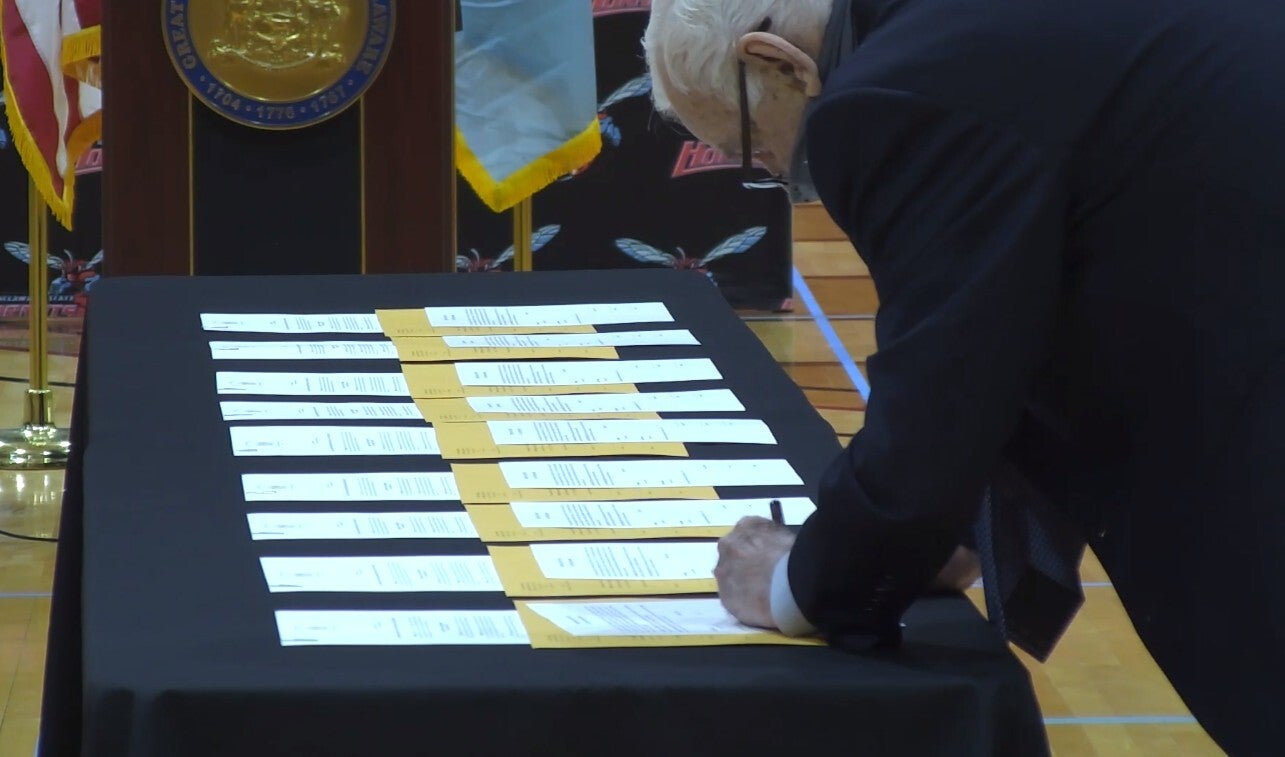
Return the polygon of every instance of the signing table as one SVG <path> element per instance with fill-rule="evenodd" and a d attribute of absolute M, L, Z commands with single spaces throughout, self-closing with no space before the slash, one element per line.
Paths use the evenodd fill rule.
<path fill-rule="evenodd" d="M 235 457 L 215 384 L 215 371 L 288 370 L 251 361 L 212 359 L 210 341 L 229 337 L 202 330 L 201 313 L 373 313 L 378 309 L 435 306 L 661 302 L 715 364 L 722 379 L 640 385 L 647 392 L 728 388 L 743 402 L 746 417 L 765 421 L 776 441 L 770 455 L 788 460 L 805 484 L 774 489 L 773 496 L 813 497 L 821 472 L 839 450 L 833 432 L 706 279 L 688 272 L 639 270 L 518 275 L 108 279 L 96 289 L 86 328 L 73 425 L 75 457 L 68 471 L 51 625 L 41 754 L 192 756 L 203 755 L 715 755 L 784 754 L 1029 755 L 1047 752 L 1039 713 L 1024 669 L 966 599 L 957 595 L 924 598 L 907 613 L 903 647 L 856 655 L 820 646 L 718 646 L 671 648 L 537 649 L 525 645 L 381 646 L 283 646 L 273 614 L 282 610 L 511 610 L 515 604 L 501 592 L 269 592 L 259 558 L 311 556 L 487 555 L 478 539 L 251 540 L 242 475 L 258 473 L 450 471 L 449 462 L 435 456 Z M 382 359 L 291 361 L 290 371 L 396 372 L 398 361 Z M 692 460 L 763 458 L 764 450 L 749 444 L 690 445 Z M 370 511 L 463 512 L 459 501 L 386 501 L 355 505 Z M 645 360 L 692 354 L 693 347 L 624 346 L 620 359 Z M 349 512 L 354 502 L 274 503 L 276 512 Z M 762 496 L 750 487 L 718 487 L 719 498 Z M 241 334 L 229 338 L 267 340 L 298 337 Z M 424 420 L 394 420 L 384 424 L 423 428 Z M 308 398 L 236 397 L 253 401 Z"/>

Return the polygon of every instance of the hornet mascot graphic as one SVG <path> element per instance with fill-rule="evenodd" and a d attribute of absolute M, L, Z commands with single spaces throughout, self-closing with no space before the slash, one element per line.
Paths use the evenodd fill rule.
<path fill-rule="evenodd" d="M 495 258 L 483 258 L 476 249 L 470 249 L 469 255 L 456 255 L 457 272 L 491 272 L 500 271 L 502 265 L 510 261 L 514 257 L 515 248 L 511 245 Z M 531 249 L 533 253 L 541 249 L 561 231 L 561 225 L 546 225 L 536 230 L 532 235 Z"/>
<path fill-rule="evenodd" d="M 49 283 L 49 293 L 50 297 L 71 295 L 75 303 L 83 308 L 86 304 L 86 296 L 101 275 L 96 269 L 103 261 L 102 249 L 88 261 L 76 259 L 69 251 L 64 250 L 62 258 L 54 254 L 49 254 L 46 262 L 47 266 L 59 272 L 59 276 Z M 29 244 L 17 242 L 8 242 L 3 246 L 13 257 L 28 265 L 32 264 Z"/>
<path fill-rule="evenodd" d="M 681 247 L 676 249 L 677 255 L 670 254 L 637 240 L 627 238 L 617 239 L 615 243 L 620 250 L 630 257 L 639 262 L 656 264 L 680 270 L 690 270 L 703 273 L 712 281 L 717 282 L 708 268 L 709 264 L 727 256 L 741 254 L 747 251 L 760 241 L 766 234 L 766 227 L 759 226 L 749 228 L 722 241 L 702 257 L 688 257 Z"/>

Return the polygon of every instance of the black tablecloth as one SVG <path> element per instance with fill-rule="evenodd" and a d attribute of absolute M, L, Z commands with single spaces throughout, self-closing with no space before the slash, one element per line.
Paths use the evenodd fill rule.
<path fill-rule="evenodd" d="M 743 647 L 537 651 L 524 647 L 280 647 L 273 616 L 274 609 L 506 609 L 512 604 L 500 594 L 269 594 L 257 558 L 266 555 L 446 554 L 483 553 L 476 540 L 431 540 L 254 542 L 249 537 L 239 476 L 244 472 L 445 469 L 437 458 L 234 458 L 214 387 L 215 370 L 398 371 L 396 362 L 213 362 L 207 344 L 211 338 L 313 338 L 207 334 L 200 327 L 199 312 L 356 312 L 432 305 L 663 301 L 702 347 L 622 349 L 622 358 L 709 355 L 725 376 L 722 382 L 646 385 L 645 390 L 731 387 L 753 416 L 769 423 L 786 456 L 809 484 L 780 494 L 807 494 L 838 449 L 833 432 L 704 278 L 687 272 L 643 270 L 519 275 L 108 279 L 96 288 L 86 328 L 73 429 L 76 451 L 68 477 L 51 628 L 42 745 L 44 755 L 250 756 L 255 755 L 649 755 L 786 754 L 1029 755 L 1047 752 L 1043 729 L 1025 670 L 965 598 L 955 595 L 923 599 L 908 614 L 903 648 L 856 655 L 820 647 Z M 765 449 L 754 445 L 700 445 L 696 457 L 758 457 Z M 273 503 L 263 511 L 344 511 L 354 503 Z M 458 503 L 376 503 L 357 506 L 382 510 L 458 510 Z M 762 491 L 729 488 L 721 496 L 762 496 Z"/>

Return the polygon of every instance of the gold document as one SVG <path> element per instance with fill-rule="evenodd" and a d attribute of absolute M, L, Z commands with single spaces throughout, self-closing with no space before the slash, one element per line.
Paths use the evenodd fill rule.
<path fill-rule="evenodd" d="M 592 333 L 596 332 L 593 326 L 572 325 L 558 326 L 490 326 L 468 327 L 434 327 L 429 323 L 426 312 L 422 308 L 404 309 L 376 310 L 376 314 L 385 335 L 391 338 L 455 335 L 508 334 Z"/>
<path fill-rule="evenodd" d="M 431 364 L 404 364 L 402 368 L 411 396 L 417 399 L 461 398 L 471 396 L 546 395 L 581 393 L 637 393 L 637 387 L 632 384 L 609 384 L 570 386 L 563 385 L 553 386 L 506 386 L 474 385 L 464 387 L 453 363 Z"/>
<path fill-rule="evenodd" d="M 540 501 L 544 502 L 598 500 L 680 499 L 716 499 L 718 495 L 713 487 L 582 488 L 516 489 L 509 487 L 498 465 L 494 463 L 456 463 L 451 465 L 452 471 L 462 502 L 479 504 L 490 503 L 506 503 L 514 501 Z"/>
<path fill-rule="evenodd" d="M 711 593 L 718 591 L 713 575 L 703 578 L 570 578 L 546 576 L 532 551 L 533 546 L 487 546 L 506 595 L 512 597 L 589 597 Z M 707 571 L 712 571 L 712 562 Z"/>
<path fill-rule="evenodd" d="M 449 423 L 437 428 L 437 440 L 443 459 L 495 459 L 541 457 L 564 457 L 647 456 L 676 457 L 687 457 L 688 453 L 684 444 L 675 442 L 566 444 L 562 443 L 540 444 L 496 444 L 486 422 L 476 423 Z"/>
<path fill-rule="evenodd" d="M 467 504 L 465 508 L 480 539 L 487 543 L 561 541 L 582 541 L 675 538 L 720 538 L 729 532 L 732 527 L 724 525 L 711 525 L 691 527 L 623 528 L 526 527 L 520 523 L 511 505 L 503 504 Z"/>
<path fill-rule="evenodd" d="M 474 423 L 489 420 L 526 420 L 535 417 L 542 419 L 583 420 L 604 418 L 623 419 L 660 419 L 659 413 L 650 412 L 584 413 L 544 413 L 537 416 L 530 413 L 504 412 L 480 412 L 471 405 L 467 396 L 454 398 L 434 399 L 416 398 L 415 404 L 422 416 L 432 424 L 452 423 Z"/>
<path fill-rule="evenodd" d="M 820 646 L 825 643 L 816 637 L 788 637 L 777 632 L 740 625 L 722 608 L 717 598 L 672 598 L 661 598 L 517 601 L 515 605 L 533 648 L 599 648 L 764 645 Z"/>
<path fill-rule="evenodd" d="M 586 359 L 597 359 L 610 360 L 619 358 L 617 350 L 611 346 L 581 347 L 451 347 L 440 337 L 400 337 L 392 340 L 400 361 L 404 363 L 430 363 L 472 360 Z"/>
<path fill-rule="evenodd" d="M 697 500 L 603 500 L 549 502 L 515 501 L 501 505 L 483 504 L 466 506 L 475 530 L 484 542 L 587 541 L 680 538 L 720 538 L 747 516 L 772 517 L 772 502 L 779 503 L 785 525 L 802 525 L 815 510 L 815 504 L 807 497 L 778 497 L 772 498 Z"/>

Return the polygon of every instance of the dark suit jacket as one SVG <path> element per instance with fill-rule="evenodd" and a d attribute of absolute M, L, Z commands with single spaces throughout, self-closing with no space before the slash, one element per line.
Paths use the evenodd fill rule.
<path fill-rule="evenodd" d="M 1002 462 L 1010 462 L 1076 523 L 1109 572 L 1139 634 L 1202 723 L 1234 753 L 1253 754 L 1269 737 L 1281 744 L 1285 709 L 1285 204 L 1285 1 L 1266 0 L 853 0 L 859 47 L 830 77 L 806 128 L 812 172 L 823 201 L 866 259 L 879 294 L 878 352 L 867 364 L 872 389 L 865 427 L 825 476 L 817 513 L 803 526 L 789 564 L 790 584 L 804 616 L 830 635 L 889 630 L 974 520 L 980 493 Z"/>

